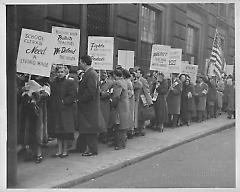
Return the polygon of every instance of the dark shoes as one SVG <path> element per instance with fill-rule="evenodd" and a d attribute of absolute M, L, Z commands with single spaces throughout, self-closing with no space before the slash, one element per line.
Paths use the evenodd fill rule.
<path fill-rule="evenodd" d="M 84 156 L 92 156 L 97 155 L 97 153 L 87 152 L 85 152 L 81 155 Z"/>
<path fill-rule="evenodd" d="M 36 163 L 41 163 L 43 159 L 42 155 L 40 155 L 36 157 L 35 162 Z"/>
<path fill-rule="evenodd" d="M 113 149 L 118 150 L 125 149 L 125 146 L 121 147 L 117 146 Z"/>
<path fill-rule="evenodd" d="M 64 153 L 59 156 L 62 158 L 64 158 L 68 156 L 68 154 L 66 153 Z"/>

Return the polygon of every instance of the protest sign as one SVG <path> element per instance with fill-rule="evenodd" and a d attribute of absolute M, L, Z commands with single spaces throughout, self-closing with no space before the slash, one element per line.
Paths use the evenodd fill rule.
<path fill-rule="evenodd" d="M 169 71 L 172 73 L 180 73 L 181 71 L 182 55 L 182 49 L 177 49 L 171 48 L 169 54 Z"/>
<path fill-rule="evenodd" d="M 134 68 L 134 51 L 120 50 L 118 50 L 118 65 L 120 65 L 125 69 L 129 70 L 129 68 Z"/>
<path fill-rule="evenodd" d="M 67 28 L 61 27 L 57 27 L 53 26 L 52 28 L 53 42 L 54 48 L 53 53 L 54 63 L 67 65 L 78 66 L 79 53 L 80 37 L 80 29 Z"/>
<path fill-rule="evenodd" d="M 180 73 L 185 74 L 186 74 L 190 76 L 191 80 L 191 81 L 194 85 L 196 83 L 196 79 L 198 70 L 198 66 L 197 65 L 183 64 L 182 65 L 182 72 Z"/>
<path fill-rule="evenodd" d="M 113 70 L 113 60 L 114 42 L 114 37 L 103 37 L 93 36 L 89 36 L 88 39 L 88 54 L 92 59 L 92 65 L 94 69 L 101 70 Z"/>
<path fill-rule="evenodd" d="M 170 46 L 168 46 L 155 44 L 153 45 L 152 46 L 152 52 L 151 57 L 150 70 L 154 70 L 162 72 L 168 72 L 169 70 L 169 54 Z"/>
<path fill-rule="evenodd" d="M 50 44 L 52 35 L 49 33 L 38 31 L 23 28 L 21 34 L 21 35 L 18 52 L 17 61 L 17 72 L 25 73 L 49 77 L 52 64 L 52 53 L 53 47 L 51 43 Z"/>

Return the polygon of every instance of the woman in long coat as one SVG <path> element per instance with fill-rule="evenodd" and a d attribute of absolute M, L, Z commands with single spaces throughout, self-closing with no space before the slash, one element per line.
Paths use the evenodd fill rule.
<path fill-rule="evenodd" d="M 50 95 L 50 87 L 48 82 L 48 78 L 43 77 L 39 76 L 33 76 L 31 81 L 37 83 L 42 87 L 38 90 L 31 91 L 31 89 L 28 85 L 31 83 L 30 81 L 25 85 L 22 94 L 22 99 L 25 100 L 23 109 L 26 109 L 22 111 L 24 127 L 25 127 L 24 134 L 26 143 L 32 150 L 35 160 L 36 163 L 40 163 L 43 159 L 41 146 L 45 143 L 47 143 L 48 136 L 47 129 L 47 105 L 46 101 L 47 99 Z M 32 159 L 30 158 L 32 157 L 28 158 L 28 154 L 26 155 L 27 159 Z M 29 87 L 30 89 L 27 88 Z"/>
<path fill-rule="evenodd" d="M 215 108 L 216 108 L 217 94 L 216 80 L 214 78 L 210 78 L 208 82 L 208 87 L 207 102 L 206 100 L 207 106 L 207 110 L 208 118 L 211 118 L 216 117 Z"/>
<path fill-rule="evenodd" d="M 116 135 L 115 136 L 115 150 L 117 150 L 122 149 L 126 147 L 127 135 L 127 131 L 129 128 L 129 103 L 128 92 L 128 88 L 126 80 L 123 79 L 122 71 L 119 69 L 114 70 L 114 75 L 116 79 L 115 83 L 113 87 L 113 92 L 112 101 L 113 105 L 116 109 L 117 117 L 118 122 L 119 120 L 119 125 L 115 131 Z"/>
<path fill-rule="evenodd" d="M 202 81 L 204 77 L 202 75 L 198 75 L 197 78 L 197 83 L 195 87 L 195 99 L 197 114 L 198 122 L 202 122 L 203 120 L 204 111 L 206 110 L 206 104 L 208 89 L 208 85 Z"/>
<path fill-rule="evenodd" d="M 154 107 L 156 116 L 154 120 L 155 120 L 155 124 L 154 129 L 158 131 L 163 132 L 163 126 L 168 120 L 168 110 L 166 98 L 168 91 L 168 84 L 167 80 L 164 79 L 164 74 L 162 73 L 161 72 L 158 76 L 158 80 L 153 86 L 153 100 L 157 99 L 156 100 L 154 103 Z"/>
<path fill-rule="evenodd" d="M 168 110 L 170 126 L 175 127 L 177 126 L 178 122 L 177 123 L 180 113 L 181 99 L 182 85 L 181 81 L 175 76 L 173 80 L 173 83 L 169 89 L 169 93 L 167 97 Z M 170 119 L 173 118 L 173 120 Z"/>
<path fill-rule="evenodd" d="M 64 78 L 66 74 L 65 69 L 62 65 L 56 68 L 57 72 L 57 78 L 55 78 L 51 85 L 51 91 L 52 91 L 50 99 L 50 108 L 49 121 L 50 125 L 53 129 L 54 134 L 57 139 L 58 145 L 58 152 L 53 157 L 60 157 L 64 158 L 64 157 L 68 156 L 67 146 L 69 141 L 74 139 L 75 124 L 74 117 L 74 104 L 76 101 L 76 97 L 77 91 L 74 80 Z"/>
<path fill-rule="evenodd" d="M 127 83 L 128 90 L 129 106 L 129 125 L 128 138 L 132 138 L 134 134 L 134 106 L 135 102 L 134 91 L 133 85 L 131 80 L 131 76 L 130 72 L 124 69 L 122 72 L 123 72 L 123 76 Z"/>
<path fill-rule="evenodd" d="M 185 124 L 186 123 L 189 127 L 191 119 L 194 109 L 194 97 L 195 93 L 194 86 L 190 81 L 190 78 L 186 78 L 185 82 L 183 83 L 182 96 L 182 102 L 181 109 L 183 124 Z"/>

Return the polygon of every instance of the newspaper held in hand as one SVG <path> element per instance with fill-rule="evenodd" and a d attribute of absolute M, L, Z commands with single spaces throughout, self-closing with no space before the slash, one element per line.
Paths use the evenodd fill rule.
<path fill-rule="evenodd" d="M 190 92 L 188 92 L 188 98 L 192 98 L 192 93 Z"/>
<path fill-rule="evenodd" d="M 201 92 L 206 95 L 207 94 L 207 90 L 205 89 Z"/>
<path fill-rule="evenodd" d="M 143 95 L 140 95 L 140 97 L 142 101 L 144 106 L 148 105 L 147 104 L 147 101 L 145 95 L 141 94 Z"/>
<path fill-rule="evenodd" d="M 157 82 L 156 87 L 153 94 L 152 101 L 156 101 L 158 96 L 158 92 L 156 90 L 159 86 L 159 82 L 158 84 Z"/>
<path fill-rule="evenodd" d="M 31 97 L 33 92 L 37 92 L 41 90 L 42 88 L 42 86 L 38 84 L 35 80 L 29 80 L 29 81 L 25 83 L 25 87 L 26 91 L 21 95 L 24 96 L 26 94 L 28 94 L 29 97 Z"/>

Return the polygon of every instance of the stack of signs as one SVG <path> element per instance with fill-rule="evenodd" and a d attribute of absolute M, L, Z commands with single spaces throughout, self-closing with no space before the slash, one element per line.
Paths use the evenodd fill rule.
<path fill-rule="evenodd" d="M 52 44 L 51 34 L 49 33 L 38 31 L 26 29 L 23 28 L 21 34 L 18 53 L 17 62 L 17 72 L 25 73 L 42 76 L 49 77 L 53 59 L 52 56 L 53 45 Z"/>
<path fill-rule="evenodd" d="M 92 59 L 92 66 L 94 69 L 101 70 L 113 70 L 113 61 L 114 43 L 114 37 L 103 37 L 93 36 L 89 36 L 88 39 L 88 54 Z"/>
<path fill-rule="evenodd" d="M 53 38 L 54 50 L 53 54 L 54 58 L 54 63 L 59 64 L 70 65 L 74 66 L 78 66 L 79 51 L 80 39 L 80 30 L 78 29 L 69 28 L 57 27 L 53 26 L 52 29 Z"/>
<path fill-rule="evenodd" d="M 194 84 L 196 84 L 197 73 L 198 71 L 198 67 L 197 65 L 183 64 L 182 65 L 182 71 L 181 73 L 189 75 L 191 79 L 191 82 Z"/>
<path fill-rule="evenodd" d="M 177 49 L 171 48 L 169 54 L 169 69 L 170 73 L 181 73 L 181 69 L 182 57 L 182 49 Z"/>
<path fill-rule="evenodd" d="M 121 67 L 128 70 L 131 68 L 134 68 L 134 51 L 120 50 L 118 50 L 118 65 L 119 65 L 123 66 Z"/>
<path fill-rule="evenodd" d="M 150 70 L 158 71 L 163 73 L 165 74 L 169 74 L 169 51 L 171 47 L 170 46 L 154 44 L 152 47 L 151 61 L 150 66 Z"/>

